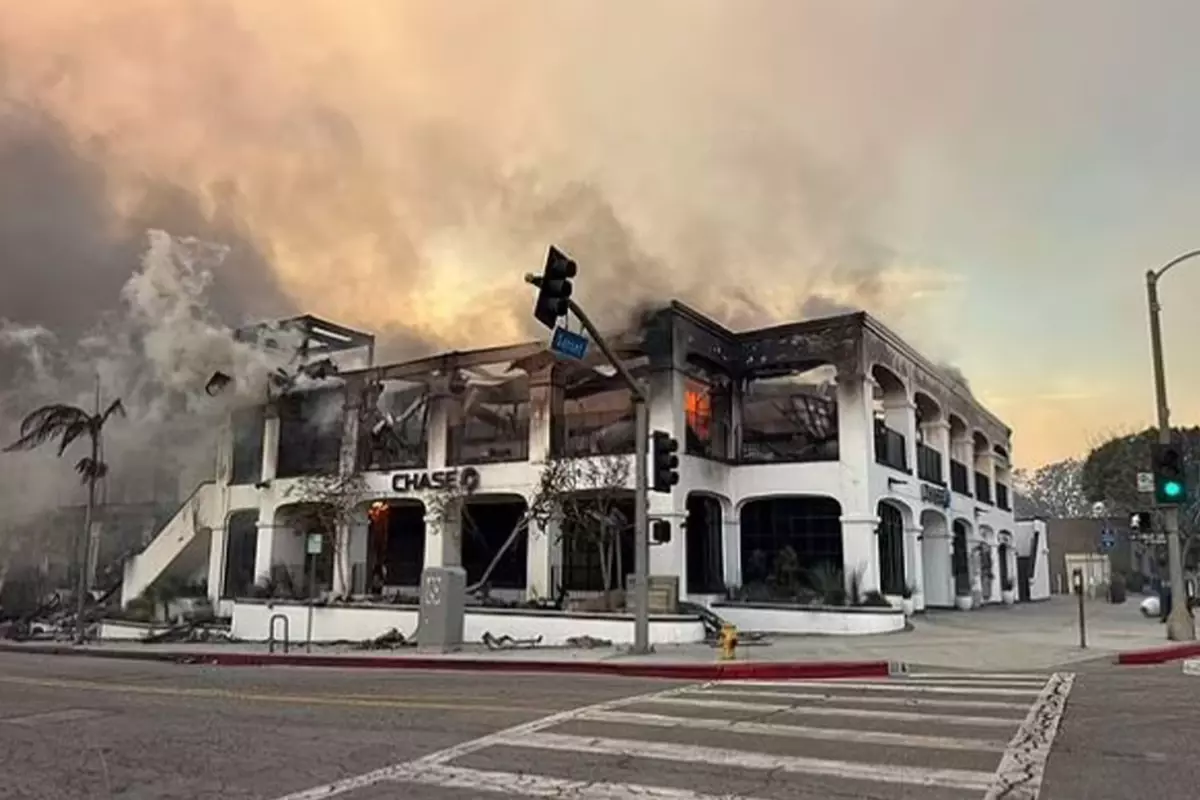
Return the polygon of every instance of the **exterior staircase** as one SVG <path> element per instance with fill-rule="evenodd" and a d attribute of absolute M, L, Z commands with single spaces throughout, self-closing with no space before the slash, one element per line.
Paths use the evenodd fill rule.
<path fill-rule="evenodd" d="M 220 518 L 220 493 L 214 481 L 201 483 L 145 548 L 125 561 L 121 591 L 121 607 L 126 607 L 145 592 L 156 580 L 165 575 L 205 577 L 212 532 L 212 520 Z"/>

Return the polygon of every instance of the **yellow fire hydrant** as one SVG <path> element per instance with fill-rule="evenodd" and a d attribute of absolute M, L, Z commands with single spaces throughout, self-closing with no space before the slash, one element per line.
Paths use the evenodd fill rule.
<path fill-rule="evenodd" d="M 726 623 L 722 626 L 718 641 L 721 653 L 720 656 L 721 660 L 734 660 L 736 657 L 736 650 L 738 642 L 738 636 L 736 626 Z"/>

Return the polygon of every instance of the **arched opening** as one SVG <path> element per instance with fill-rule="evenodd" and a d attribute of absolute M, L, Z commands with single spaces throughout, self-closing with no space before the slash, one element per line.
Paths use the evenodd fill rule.
<path fill-rule="evenodd" d="M 905 525 L 902 511 L 893 504 L 881 501 L 876 509 L 879 519 L 877 534 L 881 592 L 888 595 L 901 595 L 906 588 L 904 533 Z"/>
<path fill-rule="evenodd" d="M 842 584 L 844 564 L 840 504 L 830 497 L 786 496 L 752 500 L 741 507 L 740 516 L 743 586 L 755 592 L 782 599 L 793 599 L 805 588 L 826 594 Z"/>
<path fill-rule="evenodd" d="M 485 583 L 490 589 L 511 590 L 524 590 L 527 578 L 527 537 L 519 534 L 501 556 L 501 550 L 518 527 L 526 523 L 527 502 L 520 496 L 480 497 L 467 499 L 462 516 L 462 565 L 467 574 L 467 585 L 472 586 L 484 580 L 484 573 L 492 566 Z"/>
<path fill-rule="evenodd" d="M 980 526 L 979 531 L 980 542 L 977 547 L 982 596 L 986 599 L 992 599 L 996 586 L 996 567 L 993 556 L 996 539 L 994 531 L 990 526 Z"/>
<path fill-rule="evenodd" d="M 265 596 L 298 599 L 316 597 L 332 589 L 334 580 L 337 511 L 329 503 L 315 502 L 302 502 L 279 507 L 276 512 L 272 540 L 272 560 L 266 575 L 258 575 L 256 580 Z M 310 537 L 319 538 L 319 552 L 314 552 Z"/>
<path fill-rule="evenodd" d="M 686 585 L 689 594 L 715 594 L 724 592 L 722 518 L 721 502 L 716 498 L 708 495 L 693 492 L 687 496 L 687 515 L 685 527 L 687 564 Z"/>
<path fill-rule="evenodd" d="M 221 590 L 221 599 L 231 599 L 251 597 L 256 580 L 255 569 L 258 540 L 258 509 L 233 511 L 228 517 L 225 533 L 225 558 Z"/>
<path fill-rule="evenodd" d="M 914 396 L 918 440 L 917 449 L 917 459 L 918 479 L 940 485 L 946 484 L 942 461 L 941 443 L 936 440 L 934 435 L 935 425 L 941 421 L 943 413 L 940 406 L 930 395 L 918 391 Z"/>
<path fill-rule="evenodd" d="M 380 501 L 369 506 L 368 548 L 364 568 L 366 591 L 373 595 L 396 594 L 405 589 L 412 590 L 419 586 L 421 573 L 424 566 L 426 525 L 424 504 L 414 500 Z M 353 584 L 357 588 L 360 584 L 357 578 Z"/>
<path fill-rule="evenodd" d="M 875 457 L 876 462 L 901 471 L 909 471 L 906 436 L 908 425 L 907 417 L 910 411 L 905 384 L 894 372 L 880 365 L 875 365 L 870 372 L 875 382 L 874 399 L 874 423 Z"/>
<path fill-rule="evenodd" d="M 968 428 L 965 421 L 959 415 L 951 414 L 948 419 L 950 426 L 951 447 L 950 480 L 952 491 L 959 494 L 970 496 L 970 490 L 969 473 L 972 468 L 972 445 Z"/>
<path fill-rule="evenodd" d="M 976 431 L 973 436 L 975 481 L 975 498 L 981 502 L 989 504 L 993 502 L 992 498 L 991 479 L 988 464 L 991 454 L 991 449 L 987 438 L 982 432 Z"/>
<path fill-rule="evenodd" d="M 1012 578 L 1009 563 L 1011 556 L 1011 548 L 1007 541 L 1007 532 L 1002 532 L 1001 536 L 1006 539 L 998 548 L 999 556 L 999 571 L 1000 583 L 1002 591 L 1011 591 Z"/>
<path fill-rule="evenodd" d="M 957 597 L 966 597 L 971 595 L 971 585 L 969 555 L 969 525 L 964 521 L 960 519 L 954 521 L 952 528 L 953 535 L 952 544 L 952 571 L 954 578 L 955 593 Z"/>

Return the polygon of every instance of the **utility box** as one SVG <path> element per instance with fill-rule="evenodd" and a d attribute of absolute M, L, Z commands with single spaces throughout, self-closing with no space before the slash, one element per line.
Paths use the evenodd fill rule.
<path fill-rule="evenodd" d="M 425 652 L 452 652 L 461 649 L 464 636 L 464 626 L 466 571 L 460 567 L 431 567 L 422 571 L 417 642 L 419 650 Z"/>

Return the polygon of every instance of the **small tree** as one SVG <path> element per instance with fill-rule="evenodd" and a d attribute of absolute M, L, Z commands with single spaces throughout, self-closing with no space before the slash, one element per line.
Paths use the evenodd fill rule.
<path fill-rule="evenodd" d="M 1019 469 L 1014 471 L 1014 489 L 1031 502 L 1039 512 L 1053 518 L 1079 518 L 1087 516 L 1090 510 L 1090 503 L 1083 489 L 1082 478 L 1084 461 L 1077 457 L 1047 464 L 1032 471 Z"/>
<path fill-rule="evenodd" d="M 337 535 L 338 528 L 358 522 L 370 493 L 366 479 L 361 473 L 339 474 L 305 475 L 289 488 L 284 497 L 293 498 L 298 505 L 297 525 L 302 535 L 317 534 L 323 537 L 333 556 L 333 567 L 338 581 L 348 596 L 350 581 L 344 571 L 342 554 L 349 543 Z"/>

